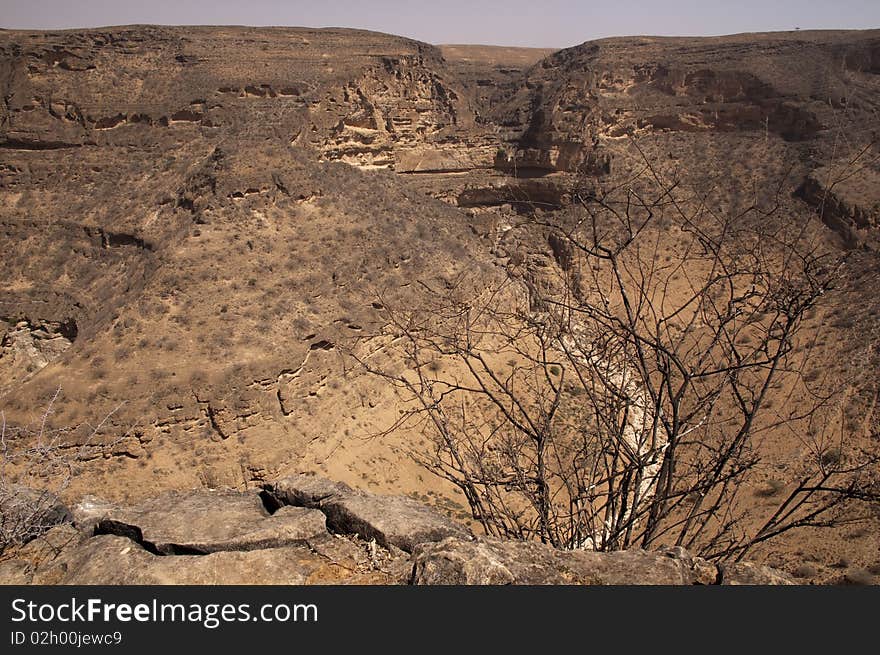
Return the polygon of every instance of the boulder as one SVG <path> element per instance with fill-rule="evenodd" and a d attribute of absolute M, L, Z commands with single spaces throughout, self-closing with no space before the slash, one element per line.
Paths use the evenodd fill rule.
<path fill-rule="evenodd" d="M 73 550 L 86 539 L 84 535 L 70 523 L 62 523 L 48 530 L 41 535 L 25 544 L 14 547 L 10 553 L 10 558 L 0 562 L 0 584 L 8 585 L 19 584 L 32 584 L 37 574 L 56 560 L 62 555 Z"/>
<path fill-rule="evenodd" d="M 241 552 L 235 551 L 216 552 L 206 555 L 157 556 L 147 551 L 127 538 L 113 535 L 98 535 L 59 557 L 55 562 L 42 568 L 32 581 L 37 584 L 113 585 L 178 584 L 210 585 L 223 584 L 306 584 L 311 576 L 325 564 L 321 557 L 313 555 L 305 546 L 290 546 Z"/>
<path fill-rule="evenodd" d="M 691 555 L 687 550 L 679 546 L 666 549 L 661 551 L 667 555 L 684 563 L 688 566 L 692 574 L 694 584 L 703 585 L 710 585 L 717 584 L 719 580 L 720 574 L 718 567 L 714 564 L 700 557 Z"/>
<path fill-rule="evenodd" d="M 455 584 L 476 585 L 516 584 L 535 585 L 568 584 L 603 585 L 677 585 L 712 584 L 716 582 L 715 567 L 703 559 L 691 557 L 687 552 L 678 549 L 664 552 L 634 550 L 603 553 L 588 551 L 561 551 L 537 542 L 520 542 L 491 539 L 463 540 L 459 538 L 448 538 L 438 543 L 419 545 L 413 553 L 412 583 L 423 585 Z"/>
<path fill-rule="evenodd" d="M 69 524 L 54 528 L 41 537 L 16 550 L 14 557 L 0 564 L 0 584 L 61 584 L 108 585 L 131 584 L 291 584 L 399 584 L 407 580 L 402 570 L 407 558 L 394 556 L 386 551 L 380 551 L 372 562 L 367 544 L 325 532 L 303 544 L 238 551 L 220 551 L 202 555 L 155 554 L 125 536 L 103 534 L 88 536 Z"/>
<path fill-rule="evenodd" d="M 344 534 L 356 534 L 367 540 L 375 539 L 377 543 L 386 548 L 396 547 L 410 553 L 418 544 L 438 541 L 447 537 L 454 536 L 465 539 L 472 536 L 466 527 L 425 505 L 406 497 L 377 495 L 351 489 L 346 485 L 329 481 L 316 476 L 295 475 L 283 479 L 267 488 L 267 492 L 281 504 L 288 504 L 317 508 L 326 515 L 328 528 L 332 531 Z"/>
<path fill-rule="evenodd" d="M 151 551 L 161 554 L 191 554 L 275 548 L 304 543 L 309 539 L 326 534 L 325 516 L 318 510 L 295 507 L 283 507 L 270 516 L 257 492 L 213 491 L 191 491 L 187 492 L 168 492 L 133 508 L 106 508 L 95 528 L 96 534 L 110 534 L 127 537 Z"/>
<path fill-rule="evenodd" d="M 798 583 L 792 577 L 778 570 L 749 562 L 735 562 L 737 563 L 723 564 L 719 565 L 721 580 L 721 585 L 793 585 Z"/>
<path fill-rule="evenodd" d="M 470 533 L 466 528 L 431 508 L 405 497 L 354 494 L 323 503 L 320 508 L 326 515 L 329 529 L 346 534 L 357 534 L 366 539 L 374 539 L 381 545 L 387 548 L 395 546 L 409 553 L 419 544 L 438 541 L 449 536 L 469 537 Z"/>
<path fill-rule="evenodd" d="M 527 567 L 517 567 L 507 553 L 499 552 L 498 544 L 491 544 L 484 540 L 474 541 L 465 541 L 455 538 L 449 538 L 437 543 L 419 546 L 413 553 L 413 570 L 411 582 L 417 585 L 491 585 L 525 583 L 526 576 L 522 575 Z M 559 576 L 551 576 L 548 571 L 542 571 L 545 575 L 542 582 L 551 583 L 559 580 Z M 541 568 L 541 564 L 537 562 L 536 567 Z"/>
<path fill-rule="evenodd" d="M 284 478 L 267 487 L 265 491 L 281 505 L 289 505 L 307 507 L 318 507 L 322 502 L 355 493 L 353 489 L 344 483 L 336 482 L 314 475 L 296 474 Z"/>

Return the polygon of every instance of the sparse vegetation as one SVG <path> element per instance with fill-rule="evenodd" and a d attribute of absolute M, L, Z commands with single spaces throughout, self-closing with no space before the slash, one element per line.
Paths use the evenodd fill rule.
<path fill-rule="evenodd" d="M 822 445 L 842 428 L 829 424 L 840 399 L 833 389 L 800 405 L 797 415 L 781 416 L 776 403 L 803 389 L 802 363 L 795 348 L 807 311 L 817 306 L 838 281 L 844 259 L 805 238 L 799 225 L 781 225 L 754 206 L 733 220 L 701 207 L 702 216 L 685 213 L 685 203 L 646 158 L 643 178 L 604 195 L 572 191 L 579 212 L 560 221 L 536 215 L 535 222 L 568 246 L 559 262 L 564 282 L 562 291 L 520 286 L 514 277 L 488 288 L 463 276 L 449 289 L 429 290 L 424 305 L 404 309 L 382 299 L 389 312 L 393 350 L 408 363 L 406 372 L 390 372 L 361 358 L 365 367 L 401 391 L 411 405 L 390 430 L 412 423 L 435 436 L 430 452 L 412 452 L 418 462 L 459 488 L 487 534 L 544 541 L 560 548 L 620 549 L 681 545 L 709 559 L 741 559 L 757 545 L 799 527 L 837 526 L 840 508 L 879 502 L 878 455 L 851 445 L 847 455 Z M 742 500 L 740 491 L 763 463 L 760 442 L 771 428 L 800 432 L 819 422 L 825 428 L 808 444 L 819 458 L 803 457 L 791 486 L 771 478 L 755 494 L 778 502 L 765 514 Z M 676 242 L 668 241 L 653 223 L 659 215 L 676 224 Z M 440 357 L 456 366 L 441 376 L 430 364 Z M 673 256 L 668 265 L 658 265 L 661 249 Z"/>
<path fill-rule="evenodd" d="M 126 436 L 107 439 L 108 423 L 119 408 L 112 410 L 95 426 L 84 424 L 62 428 L 49 427 L 62 389 L 57 389 L 51 397 L 45 410 L 30 426 L 14 427 L 8 426 L 5 412 L 0 409 L 0 555 L 9 548 L 32 540 L 66 518 L 66 510 L 58 500 L 85 463 L 108 452 Z"/>
<path fill-rule="evenodd" d="M 0 188 L 0 401 L 17 449 L 40 442 L 31 415 L 62 384 L 51 426 L 95 425 L 108 407 L 126 403 L 113 418 L 124 426 L 143 419 L 141 438 L 88 461 L 62 491 L 70 499 L 92 491 L 114 499 L 199 484 L 236 484 L 239 458 L 257 455 L 285 470 L 313 467 L 351 484 L 466 505 L 490 533 L 605 550 L 681 543 L 716 558 L 778 558 L 792 571 L 802 556 L 818 556 L 814 575 L 827 580 L 874 563 L 880 514 L 870 504 L 871 458 L 878 454 L 878 199 L 877 113 L 876 32 L 741 35 L 706 39 L 614 39 L 578 46 L 538 63 L 549 51 L 435 47 L 377 33 L 276 30 L 154 28 L 136 27 L 37 34 L 3 29 Z M 339 352 L 354 340 L 356 355 L 390 376 L 397 389 L 354 368 Z M 79 330 L 68 347 L 41 320 Z M 371 436 L 398 416 L 408 420 L 398 433 Z M 432 476 L 406 456 L 408 450 L 441 476 Z M 849 569 L 830 569 L 828 561 L 847 556 Z M 33 487 L 57 491 L 56 482 L 39 478 Z M 800 524 L 831 528 L 784 533 Z"/>

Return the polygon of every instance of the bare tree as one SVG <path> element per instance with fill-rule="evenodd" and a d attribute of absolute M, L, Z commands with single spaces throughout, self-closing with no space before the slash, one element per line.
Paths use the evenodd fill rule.
<path fill-rule="evenodd" d="M 0 410 L 0 555 L 9 547 L 34 539 L 59 523 L 70 518 L 59 497 L 68 487 L 81 466 L 86 462 L 112 451 L 113 447 L 128 437 L 127 433 L 108 440 L 104 436 L 110 420 L 121 406 L 112 410 L 96 425 L 85 424 L 63 428 L 51 427 L 51 418 L 61 391 L 59 387 L 49 401 L 46 408 L 32 424 L 15 427 L 8 425 L 5 413 Z"/>
<path fill-rule="evenodd" d="M 741 558 L 755 545 L 798 527 L 833 525 L 856 502 L 878 502 L 877 456 L 850 446 L 834 428 L 836 394 L 812 387 L 803 376 L 802 323 L 838 280 L 844 258 L 819 247 L 797 221 L 776 220 L 780 208 L 751 206 L 736 215 L 721 215 L 704 199 L 683 201 L 676 185 L 664 181 L 647 159 L 639 177 L 608 191 L 572 188 L 570 209 L 549 221 L 543 212 L 531 221 L 550 240 L 561 274 L 555 284 L 529 276 L 492 283 L 463 277 L 443 290 L 424 287 L 426 301 L 416 308 L 395 308 L 382 298 L 390 321 L 380 339 L 408 365 L 401 371 L 379 364 L 375 354 L 356 356 L 365 368 L 401 390 L 408 407 L 390 430 L 411 424 L 433 436 L 430 452 L 412 451 L 417 461 L 460 488 L 487 534 L 547 542 L 559 548 L 609 550 L 679 545 L 712 559 Z M 741 500 L 745 484 L 757 480 L 762 468 L 762 440 L 778 430 L 802 431 L 804 447 L 796 481 L 779 491 L 786 495 L 768 514 L 760 515 Z M 769 406 L 773 396 L 789 405 L 787 414 Z"/>

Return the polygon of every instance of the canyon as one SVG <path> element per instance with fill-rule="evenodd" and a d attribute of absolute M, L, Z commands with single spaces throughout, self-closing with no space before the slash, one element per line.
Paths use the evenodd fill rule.
<path fill-rule="evenodd" d="M 70 505 L 91 494 L 123 506 L 148 502 L 160 494 L 196 488 L 250 493 L 289 475 L 315 473 L 370 493 L 407 495 L 475 531 L 474 519 L 460 490 L 414 462 L 409 452 L 430 447 L 419 431 L 388 431 L 404 407 L 395 389 L 358 370 L 349 355 L 382 357 L 391 308 L 419 306 L 426 290 L 453 288 L 465 274 L 483 289 L 510 279 L 531 289 L 552 290 L 568 272 L 570 257 L 541 224 L 550 216 L 566 215 L 582 196 L 632 184 L 646 170 L 688 192 L 686 204 L 734 217 L 752 205 L 772 209 L 766 221 L 801 225 L 828 251 L 846 255 L 843 279 L 803 328 L 813 339 L 808 373 L 846 388 L 842 419 L 868 451 L 880 451 L 876 383 L 880 362 L 880 256 L 880 31 L 805 31 L 706 38 L 613 37 L 557 51 L 460 45 L 435 46 L 386 34 L 344 29 L 131 26 L 58 32 L 0 31 L 0 404 L 7 432 L 24 446 L 48 434 L 77 456 L 74 471 L 56 491 Z M 879 579 L 880 516 L 875 509 L 864 525 L 829 533 L 807 528 L 757 553 L 762 562 L 805 580 Z M 781 430 L 766 438 L 776 464 L 754 481 L 751 497 L 758 506 L 790 484 L 805 446 Z M 389 575 L 361 565 L 356 581 L 392 582 L 433 569 L 383 545 L 397 568 Z M 117 547 L 125 536 L 108 529 L 80 547 Z M 307 536 L 334 543 L 324 524 Z M 29 480 L 58 486 L 55 471 Z"/>

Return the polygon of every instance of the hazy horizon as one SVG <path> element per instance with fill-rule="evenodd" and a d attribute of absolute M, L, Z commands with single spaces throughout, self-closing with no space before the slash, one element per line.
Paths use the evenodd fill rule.
<path fill-rule="evenodd" d="M 350 0 L 329 0 L 323 3 L 256 0 L 246 3 L 229 0 L 215 0 L 208 10 L 203 3 L 155 0 L 148 6 L 139 2 L 96 0 L 75 3 L 59 0 L 35 0 L 27 2 L 0 0 L 0 27 L 8 29 L 81 29 L 134 24 L 275 27 L 342 27 L 386 32 L 437 44 L 475 44 L 553 48 L 566 47 L 589 40 L 615 36 L 715 36 L 735 33 L 827 29 L 870 29 L 880 27 L 880 2 L 852 0 L 831 4 L 825 2 L 784 0 L 773 3 L 746 0 L 733 7 L 729 3 L 674 0 L 660 4 L 619 0 L 609 12 L 606 3 L 550 0 L 540 3 L 522 0 L 482 3 L 448 0 L 444 2 L 357 2 Z"/>

